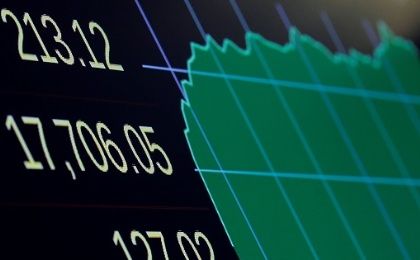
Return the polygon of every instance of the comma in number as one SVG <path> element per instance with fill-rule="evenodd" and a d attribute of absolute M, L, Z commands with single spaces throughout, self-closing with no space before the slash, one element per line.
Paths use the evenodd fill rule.
<path fill-rule="evenodd" d="M 79 60 L 82 66 L 85 67 L 86 66 L 84 60 L 81 58 L 79 58 Z"/>
<path fill-rule="evenodd" d="M 136 174 L 139 174 L 139 171 L 136 165 L 133 165 L 133 168 Z"/>

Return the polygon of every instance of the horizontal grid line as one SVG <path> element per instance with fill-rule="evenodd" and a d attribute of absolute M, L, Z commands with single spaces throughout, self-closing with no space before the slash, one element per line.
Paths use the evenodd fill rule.
<path fill-rule="evenodd" d="M 241 81 L 271 85 L 274 83 L 288 88 L 322 92 L 358 97 L 375 99 L 394 102 L 414 104 L 415 105 L 420 105 L 420 96 L 418 95 L 388 92 L 363 89 L 355 89 L 350 87 L 308 83 L 283 80 L 273 79 L 269 79 L 258 77 L 246 76 L 234 74 L 223 74 L 215 72 L 196 70 L 190 70 L 179 68 L 171 68 L 159 66 L 143 64 L 142 67 L 146 69 L 187 74 L 197 75 L 218 78 Z"/>
<path fill-rule="evenodd" d="M 223 170 L 223 172 L 229 175 L 253 176 L 256 177 L 277 177 L 287 179 L 311 180 L 318 181 L 326 181 L 348 183 L 371 184 L 378 185 L 401 186 L 408 187 L 406 186 L 420 187 L 420 179 L 410 178 L 379 177 L 343 175 L 331 174 L 322 174 L 322 175 L 314 173 L 303 173 L 295 172 L 297 173 L 287 172 L 273 172 L 257 171 L 235 170 Z M 219 174 L 222 172 L 220 170 L 212 169 L 200 169 L 202 168 L 194 170 L 197 172 L 215 174 Z"/>

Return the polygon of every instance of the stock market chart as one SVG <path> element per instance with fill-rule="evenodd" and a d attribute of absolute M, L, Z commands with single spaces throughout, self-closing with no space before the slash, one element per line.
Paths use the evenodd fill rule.
<path fill-rule="evenodd" d="M 193 0 L 161 1 L 130 0 L 118 1 L 20 1 L 2 0 L 0 7 L 0 76 L 0 153 L 1 157 L 0 204 L 2 239 L 0 256 L 4 259 L 195 259 L 420 259 L 420 63 L 418 50 L 420 32 L 419 3 L 413 0 L 387 0 L 376 3 L 361 1 L 260 1 L 238 0 L 198 1 Z"/>

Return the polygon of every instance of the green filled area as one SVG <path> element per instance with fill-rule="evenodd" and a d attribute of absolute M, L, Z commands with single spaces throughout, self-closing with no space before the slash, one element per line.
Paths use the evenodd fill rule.
<path fill-rule="evenodd" d="M 189 80 L 182 83 L 189 99 L 182 102 L 182 110 L 187 126 L 185 133 L 197 166 L 197 174 L 201 174 L 233 244 L 241 259 L 353 259 L 357 258 L 380 259 L 420 259 L 420 63 L 416 47 L 409 41 L 395 35 L 384 25 L 379 25 L 381 43 L 370 57 L 352 49 L 348 54 L 333 54 L 325 46 L 294 28 L 290 30 L 290 43 L 282 45 L 269 41 L 258 34 L 246 33 L 246 46 L 244 50 L 229 40 L 225 40 L 221 46 L 208 36 L 205 45 L 192 44 L 193 55 L 188 64 Z"/>

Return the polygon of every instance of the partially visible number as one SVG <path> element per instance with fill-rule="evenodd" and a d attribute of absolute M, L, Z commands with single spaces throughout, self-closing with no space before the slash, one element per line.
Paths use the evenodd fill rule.
<path fill-rule="evenodd" d="M 22 60 L 33 61 L 38 61 L 37 55 L 33 54 L 25 53 L 23 50 L 24 35 L 22 27 L 18 19 L 17 18 L 10 10 L 6 9 L 2 9 L 1 12 L 1 17 L 3 22 L 7 24 L 7 17 L 10 17 L 15 23 L 17 27 L 18 31 L 18 52 Z"/>
<path fill-rule="evenodd" d="M 193 250 L 197 259 L 199 260 L 203 260 L 202 259 L 194 243 L 193 242 L 185 232 L 180 231 L 180 232 L 177 233 L 177 237 L 178 243 L 184 256 L 186 260 L 189 260 L 188 254 L 186 253 L 183 241 L 183 239 L 187 241 Z"/>
<path fill-rule="evenodd" d="M 116 230 L 115 232 L 114 230 L 113 241 L 116 246 L 120 245 L 123 251 L 125 256 L 126 256 L 127 260 L 132 260 L 132 258 L 130 254 L 120 233 Z"/>
<path fill-rule="evenodd" d="M 166 245 L 162 232 L 156 231 L 147 231 L 146 233 L 149 238 L 154 239 L 160 239 L 162 247 L 163 252 L 165 257 L 165 260 L 169 260 L 169 257 L 167 252 Z"/>
<path fill-rule="evenodd" d="M 124 71 L 123 67 L 119 64 L 112 64 L 110 61 L 110 44 L 107 36 L 104 30 L 95 22 L 90 22 L 89 25 L 90 32 L 94 35 L 96 30 L 100 32 L 104 40 L 105 44 L 105 61 L 107 66 L 110 70 L 123 71 Z"/>
<path fill-rule="evenodd" d="M 133 245 L 137 246 L 137 239 L 140 239 L 144 245 L 146 249 L 147 253 L 147 260 L 151 260 L 153 259 L 152 254 L 152 252 L 149 244 L 144 236 L 139 232 L 135 230 L 134 229 L 131 233 L 131 241 Z"/>
<path fill-rule="evenodd" d="M 201 232 L 198 231 L 194 233 L 194 235 L 195 241 L 197 245 L 200 245 L 200 239 L 204 240 L 204 241 L 208 247 L 210 252 L 210 260 L 214 260 L 215 258 L 214 251 L 210 242 L 206 236 Z"/>
<path fill-rule="evenodd" d="M 209 240 L 208 239 L 203 233 L 198 231 L 194 233 L 194 237 L 196 245 L 193 243 L 193 242 L 187 234 L 181 231 L 180 230 L 177 234 L 177 239 L 180 247 L 184 255 L 185 259 L 189 260 L 189 258 L 186 252 L 183 244 L 183 240 L 186 240 L 189 244 L 193 250 L 198 260 L 202 259 L 196 247 L 197 244 L 199 247 L 200 245 L 200 239 L 204 241 L 209 249 L 210 256 L 210 260 L 214 260 L 215 258 L 214 251 Z"/>
<path fill-rule="evenodd" d="M 197 246 L 200 246 L 200 241 L 203 240 L 207 246 L 209 250 L 210 255 L 209 260 L 215 260 L 215 255 L 212 247 L 210 242 L 206 236 L 201 232 L 197 230 L 194 234 L 194 242 L 184 231 L 177 231 L 177 238 L 178 244 L 186 260 L 190 259 L 185 249 L 184 245 L 184 241 L 187 241 L 189 245 L 192 249 L 194 253 L 195 257 L 192 259 L 203 260 L 198 250 Z M 130 236 L 132 245 L 137 246 L 139 239 L 146 249 L 147 255 L 147 260 L 152 260 L 153 259 L 151 247 L 146 238 L 142 233 L 136 230 L 132 230 Z M 147 237 L 150 239 L 160 239 L 164 255 L 165 260 L 169 260 L 168 254 L 164 237 L 161 231 L 146 231 Z M 116 246 L 120 245 L 125 255 L 128 260 L 132 260 L 132 257 L 119 231 L 114 231 L 113 241 Z"/>

